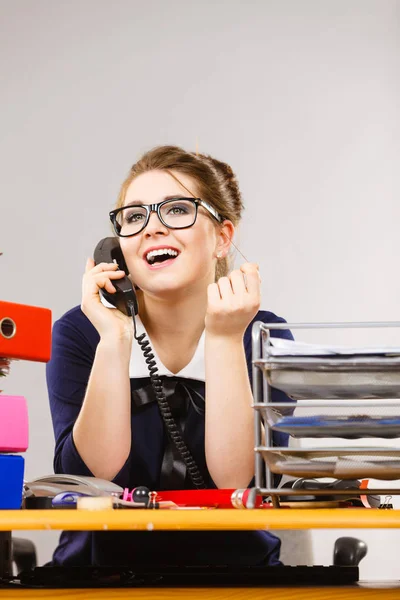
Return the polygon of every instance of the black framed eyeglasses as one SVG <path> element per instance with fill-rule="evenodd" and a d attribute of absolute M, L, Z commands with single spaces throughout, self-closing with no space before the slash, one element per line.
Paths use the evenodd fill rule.
<path fill-rule="evenodd" d="M 152 212 L 156 212 L 162 224 L 171 229 L 184 229 L 193 226 L 196 220 L 199 206 L 205 209 L 219 222 L 223 221 L 222 217 L 211 205 L 199 198 L 191 198 L 178 197 L 168 199 L 156 204 L 144 205 L 132 205 L 126 206 L 113 210 L 109 214 L 112 223 L 116 234 L 120 237 L 130 237 L 139 233 L 147 226 Z"/>

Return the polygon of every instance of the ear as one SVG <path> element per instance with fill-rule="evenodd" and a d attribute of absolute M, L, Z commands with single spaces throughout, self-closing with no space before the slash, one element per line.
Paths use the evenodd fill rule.
<path fill-rule="evenodd" d="M 225 220 L 218 229 L 217 238 L 217 243 L 216 247 L 215 252 L 217 258 L 225 258 L 228 254 L 235 231 L 235 228 L 233 224 L 230 220 Z"/>

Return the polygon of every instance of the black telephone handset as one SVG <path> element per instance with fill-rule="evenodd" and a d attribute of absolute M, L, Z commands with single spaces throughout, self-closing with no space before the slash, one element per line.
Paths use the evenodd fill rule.
<path fill-rule="evenodd" d="M 138 307 L 137 300 L 134 288 L 128 277 L 129 272 L 118 240 L 118 238 L 108 237 L 101 240 L 97 245 L 94 251 L 94 261 L 96 265 L 102 262 L 109 263 L 116 262 L 121 270 L 124 270 L 127 276 L 116 280 L 112 280 L 112 283 L 116 289 L 116 293 L 110 293 L 104 289 L 101 289 L 100 294 L 110 303 L 126 315 L 130 316 L 138 314 Z"/>
<path fill-rule="evenodd" d="M 149 341 L 144 333 L 137 337 L 135 317 L 138 313 L 138 306 L 134 288 L 128 277 L 129 273 L 118 239 L 110 236 L 101 240 L 97 245 L 94 251 L 94 261 L 97 265 L 102 262 L 108 263 L 117 262 L 120 269 L 124 270 L 127 276 L 116 280 L 112 279 L 112 283 L 116 289 L 116 293 L 110 293 L 103 289 L 99 291 L 107 301 L 128 316 L 132 316 L 134 329 L 134 336 L 141 348 L 148 368 L 151 382 L 159 409 L 169 436 L 183 460 L 192 481 L 197 488 L 205 488 L 204 480 L 185 442 L 172 414 L 168 401 L 162 387 L 162 381 L 159 377 L 157 368 Z"/>

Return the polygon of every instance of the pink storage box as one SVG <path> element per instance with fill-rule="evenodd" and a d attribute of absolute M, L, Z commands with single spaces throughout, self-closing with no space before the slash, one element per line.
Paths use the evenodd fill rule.
<path fill-rule="evenodd" d="M 11 452 L 25 452 L 28 447 L 28 416 L 27 403 L 25 397 L 21 396 L 10 396 L 0 394 L 0 453 Z"/>

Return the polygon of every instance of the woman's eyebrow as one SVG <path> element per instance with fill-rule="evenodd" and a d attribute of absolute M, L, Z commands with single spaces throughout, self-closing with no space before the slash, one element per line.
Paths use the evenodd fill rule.
<path fill-rule="evenodd" d="M 178 199 L 186 198 L 188 197 L 182 194 L 172 194 L 174 195 L 169 195 L 164 197 L 160 202 L 167 201 L 165 200 Z M 123 206 L 145 205 L 147 204 L 140 200 L 133 200 Z"/>
<path fill-rule="evenodd" d="M 178 199 L 192 199 L 192 197 L 185 194 L 181 194 L 177 193 L 178 194 L 175 194 L 168 196 L 165 197 L 164 200 Z"/>
<path fill-rule="evenodd" d="M 139 200 L 133 200 L 123 206 L 130 206 L 139 205 L 143 205 L 143 202 Z"/>

